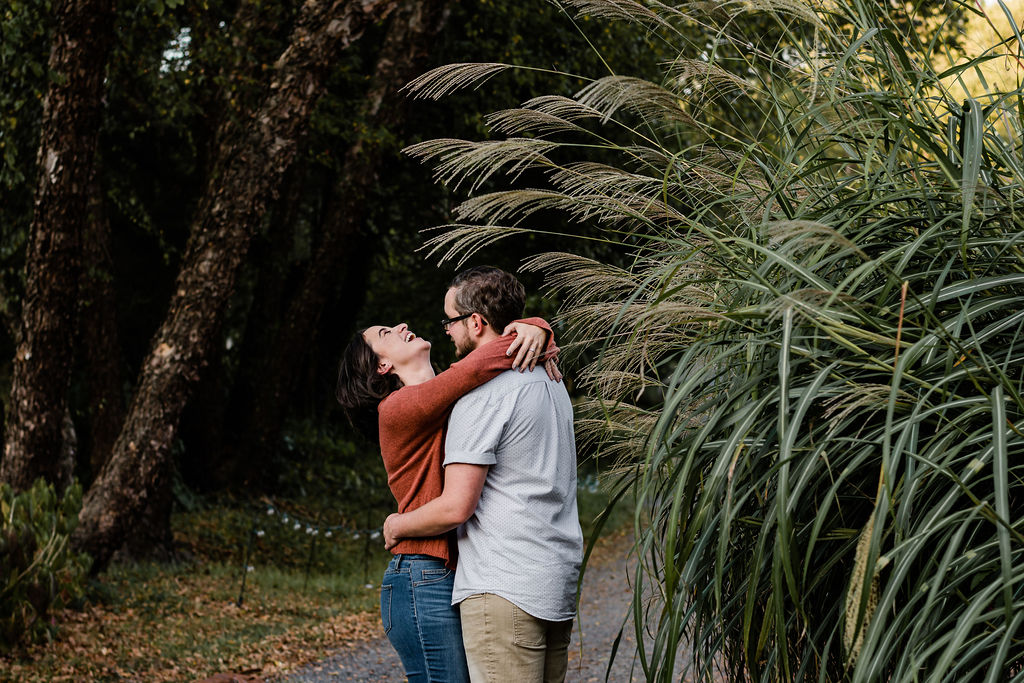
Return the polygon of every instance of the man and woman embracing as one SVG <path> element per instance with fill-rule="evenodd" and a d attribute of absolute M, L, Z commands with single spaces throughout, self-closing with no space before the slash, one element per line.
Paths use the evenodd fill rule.
<path fill-rule="evenodd" d="M 382 580 L 381 611 L 385 631 L 401 658 L 410 683 L 452 681 L 537 683 L 565 680 L 582 546 L 576 503 L 576 457 L 571 404 L 553 357 L 557 352 L 549 324 L 538 318 L 522 319 L 526 291 L 515 277 L 495 267 L 474 267 L 455 276 L 444 298 L 443 329 L 453 342 L 460 360 L 437 375 L 430 362 L 430 343 L 404 325 L 374 325 L 355 335 L 342 356 L 336 396 L 352 421 L 379 439 L 381 453 L 398 510 L 384 522 L 385 544 L 394 556 Z"/>

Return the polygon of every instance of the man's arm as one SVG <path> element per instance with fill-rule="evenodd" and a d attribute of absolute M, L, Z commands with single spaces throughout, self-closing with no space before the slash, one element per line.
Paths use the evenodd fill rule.
<path fill-rule="evenodd" d="M 418 508 L 403 514 L 393 513 L 386 520 L 383 527 L 386 549 L 390 549 L 403 539 L 407 538 L 436 536 L 451 530 L 469 519 L 474 513 L 484 485 L 489 466 L 460 463 L 453 463 L 445 467 L 445 478 L 443 491 L 440 496 Z"/>

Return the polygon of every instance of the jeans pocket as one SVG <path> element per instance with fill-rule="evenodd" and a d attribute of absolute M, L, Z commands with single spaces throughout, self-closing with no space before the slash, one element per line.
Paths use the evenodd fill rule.
<path fill-rule="evenodd" d="M 389 634 L 392 627 L 391 609 L 392 585 L 382 585 L 381 590 L 380 601 L 381 619 L 385 634 Z"/>
<path fill-rule="evenodd" d="M 443 581 L 451 577 L 453 573 L 449 568 L 439 568 L 437 569 L 425 569 L 420 572 L 420 580 L 413 583 L 414 586 L 422 586 Z"/>

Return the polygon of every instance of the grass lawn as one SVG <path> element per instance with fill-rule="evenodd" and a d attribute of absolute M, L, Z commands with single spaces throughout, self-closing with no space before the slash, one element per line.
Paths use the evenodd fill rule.
<path fill-rule="evenodd" d="M 93 584 L 88 603 L 79 611 L 68 610 L 55 616 L 59 626 L 55 640 L 0 658 L 0 681 L 190 681 L 220 672 L 250 673 L 266 678 L 318 659 L 347 643 L 379 635 L 378 595 L 379 579 L 391 555 L 383 550 L 383 541 L 363 533 L 318 534 L 311 558 L 312 534 L 306 532 L 304 523 L 317 515 L 281 504 L 272 516 L 221 502 L 174 515 L 175 539 L 191 559 L 177 564 L 117 563 Z M 608 499 L 605 493 L 584 488 L 580 492 L 580 514 L 585 533 Z M 246 543 L 253 528 L 262 533 L 253 535 L 243 598 L 239 606 Z M 620 526 L 630 517 L 625 507 L 609 522 L 609 528 Z M 292 514 L 282 522 L 288 508 Z"/>

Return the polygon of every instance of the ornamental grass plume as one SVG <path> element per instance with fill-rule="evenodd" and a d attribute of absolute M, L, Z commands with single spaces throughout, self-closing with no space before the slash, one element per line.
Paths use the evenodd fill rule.
<path fill-rule="evenodd" d="M 795 0 L 714 3 L 619 0 L 573 0 L 563 5 L 583 27 L 596 19 L 635 22 L 642 37 L 669 55 L 661 75 L 607 73 L 593 77 L 572 97 L 542 96 L 490 117 L 497 141 L 429 141 L 409 151 L 436 164 L 443 181 L 477 191 L 456 212 L 459 222 L 435 233 L 427 247 L 444 259 L 465 259 L 482 247 L 520 235 L 576 234 L 588 254 L 540 253 L 525 266 L 543 272 L 561 300 L 567 350 L 580 358 L 578 423 L 581 443 L 616 459 L 618 494 L 635 496 L 638 567 L 633 627 L 655 634 L 650 646 L 637 636 L 639 660 L 649 681 L 673 681 L 680 642 L 692 643 L 691 673 L 703 679 L 724 673 L 730 680 L 941 681 L 1024 679 L 1024 231 L 1024 42 L 1007 4 L 831 2 Z M 470 87 L 512 65 L 447 66 L 418 78 L 410 90 L 428 97 Z M 1004 14 L 1011 29 L 983 51 L 966 57 L 955 51 L 964 16 Z M 1017 69 L 1016 85 L 996 88 L 983 77 L 990 61 Z"/>

